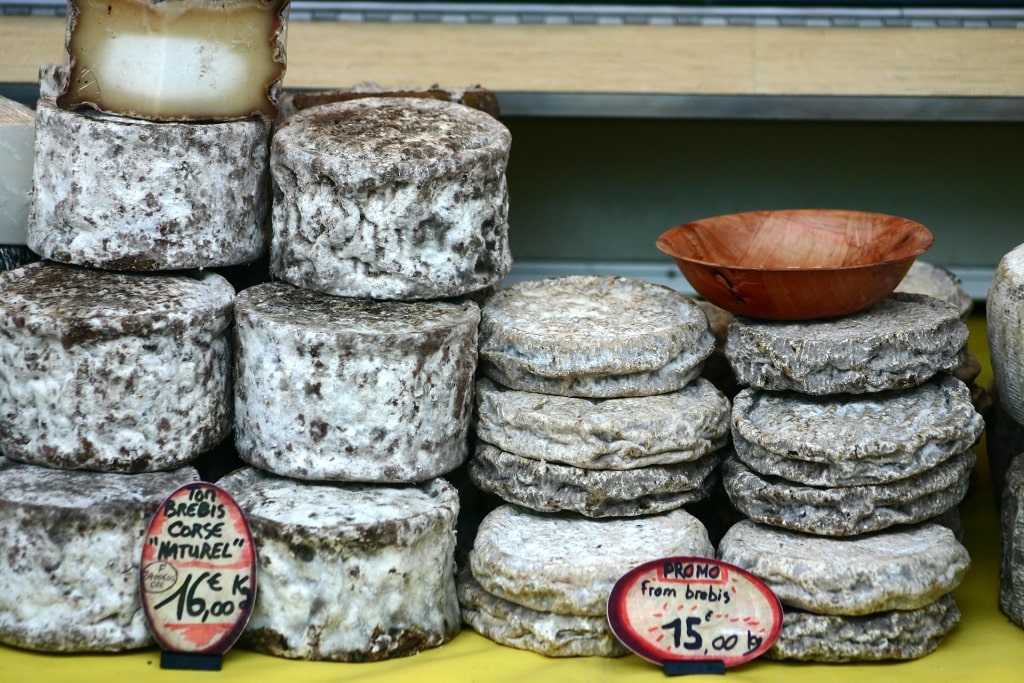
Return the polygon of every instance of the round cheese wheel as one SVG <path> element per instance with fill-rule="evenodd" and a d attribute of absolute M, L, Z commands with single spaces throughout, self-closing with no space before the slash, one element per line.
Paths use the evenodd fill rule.
<path fill-rule="evenodd" d="M 223 277 L 210 273 L 187 275 L 120 273 L 89 270 L 43 261 L 0 273 L 0 450 L 12 459 L 51 467 L 131 472 L 171 469 L 183 465 L 223 440 L 230 430 L 230 351 L 229 330 L 234 290 Z"/>
<path fill-rule="evenodd" d="M 254 286 L 239 294 L 236 305 L 237 335 L 235 398 L 236 447 L 241 457 L 252 465 L 285 476 L 310 480 L 336 480 L 397 483 L 424 481 L 454 469 L 466 459 L 476 358 L 479 309 L 474 302 L 401 302 L 335 297 L 277 282 Z"/>
<path fill-rule="evenodd" d="M 298 112 L 279 127 L 272 141 L 271 169 L 274 185 L 273 230 L 271 266 L 274 275 L 295 285 L 335 295 L 399 300 L 430 299 L 464 295 L 497 284 L 512 267 L 508 238 L 508 195 L 505 174 L 511 143 L 510 132 L 492 116 L 463 105 L 430 99 L 373 97 L 318 106 Z"/>

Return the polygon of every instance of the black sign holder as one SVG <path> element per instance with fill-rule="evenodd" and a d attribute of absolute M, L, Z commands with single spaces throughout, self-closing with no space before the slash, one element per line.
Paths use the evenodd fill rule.
<path fill-rule="evenodd" d="M 219 654 L 199 654 L 182 652 L 162 651 L 160 667 L 164 669 L 177 669 L 201 671 L 220 671 L 222 668 L 223 656 Z"/>
<path fill-rule="evenodd" d="M 690 675 L 699 674 L 713 674 L 724 675 L 726 669 L 724 660 L 670 660 L 663 663 L 663 670 L 666 676 Z"/>

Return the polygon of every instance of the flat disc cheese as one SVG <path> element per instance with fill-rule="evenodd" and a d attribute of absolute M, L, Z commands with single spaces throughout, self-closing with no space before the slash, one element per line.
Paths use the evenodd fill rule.
<path fill-rule="evenodd" d="M 473 576 L 488 593 L 534 610 L 565 615 L 604 616 L 612 587 L 620 577 L 635 566 L 653 558 L 679 556 L 713 557 L 714 551 L 703 523 L 682 509 L 645 517 L 596 520 L 567 515 L 542 514 L 511 505 L 502 505 L 488 514 L 480 524 L 469 558 Z"/>
<path fill-rule="evenodd" d="M 235 307 L 237 343 L 235 395 L 236 446 L 242 458 L 251 464 L 279 474 L 302 479 L 389 482 L 421 482 L 457 468 L 466 457 L 476 351 L 477 304 L 470 302 L 397 302 L 335 297 L 277 282 L 252 287 L 240 293 Z"/>
<path fill-rule="evenodd" d="M 844 317 L 821 321 L 799 322 L 761 321 L 737 317 L 729 325 L 725 353 L 741 384 L 768 390 L 792 390 L 808 394 L 866 393 L 917 386 L 941 371 L 951 372 L 960 366 L 968 334 L 967 326 L 960 318 L 959 309 L 944 301 L 923 294 L 895 293 L 870 309 Z"/>
<path fill-rule="evenodd" d="M 728 438 L 730 403 L 709 381 L 698 378 L 678 391 L 650 396 L 600 400 L 560 396 L 512 390 L 486 379 L 478 380 L 476 393 L 477 411 L 476 434 L 482 440 L 508 452 L 535 459 L 589 469 L 622 470 L 692 461 L 724 446 Z"/>
<path fill-rule="evenodd" d="M 713 352 L 714 340 L 704 313 L 694 301 L 668 288 L 630 278 L 589 276 L 569 276 L 517 283 L 490 296 L 483 305 L 480 333 L 481 366 L 488 377 L 513 389 L 580 396 L 603 397 L 652 394 L 678 390 L 699 374 L 701 364 Z M 592 383 L 599 386 L 616 378 L 645 380 L 616 395 L 605 390 L 597 393 L 586 388 Z M 666 368 L 672 368 L 673 384 L 655 381 Z M 537 378 L 550 381 L 538 386 Z"/>
<path fill-rule="evenodd" d="M 230 430 L 230 324 L 234 290 L 224 278 L 213 273 L 172 275 L 104 272 L 39 261 L 0 275 L 0 449 L 12 459 L 53 467 L 132 472 L 169 469 L 183 465 L 221 441 Z"/>
<path fill-rule="evenodd" d="M 432 299 L 465 295 L 498 283 L 512 267 L 508 239 L 508 195 L 505 174 L 511 142 L 509 131 L 492 116 L 459 104 L 423 98 L 367 98 L 312 107 L 292 115 L 274 134 L 270 163 L 275 191 L 271 269 L 274 276 L 298 286 L 334 295 L 397 300 Z"/>
<path fill-rule="evenodd" d="M 60 110 L 50 98 L 42 98 L 37 105 L 33 193 L 28 222 L 28 245 L 45 258 L 66 263 L 115 270 L 169 270 L 223 266 L 255 261 L 266 251 L 263 225 L 270 201 L 267 193 L 269 121 L 259 118 L 219 123 L 158 123 L 115 116 Z"/>
<path fill-rule="evenodd" d="M 809 535 L 743 520 L 733 525 L 718 543 L 719 558 L 749 571 L 764 580 L 784 605 L 819 614 L 860 615 L 897 609 L 905 610 L 923 607 L 955 589 L 963 579 L 970 564 L 968 552 L 956 539 L 950 529 L 936 524 L 921 524 L 851 537 L 835 538 Z"/>
<path fill-rule="evenodd" d="M 808 396 L 795 393 L 745 389 L 735 396 L 732 415 L 734 444 L 739 457 L 755 471 L 814 486 L 849 486 L 890 482 L 916 475 L 972 447 L 984 429 L 984 420 L 972 404 L 970 390 L 963 382 L 949 375 L 943 374 L 919 386 L 899 391 L 839 396 Z"/>
<path fill-rule="evenodd" d="M 259 589 L 253 613 L 239 643 L 243 648 L 294 659 L 342 661 L 373 661 L 408 655 L 445 643 L 459 631 L 460 619 L 454 579 L 455 525 L 459 507 L 457 490 L 441 478 L 413 486 L 345 484 L 317 484 L 278 477 L 247 467 L 223 478 L 216 483 L 230 493 L 246 513 L 257 548 Z"/>
<path fill-rule="evenodd" d="M 0 642 L 17 647 L 53 652 L 112 652 L 152 645 L 140 601 L 138 578 L 142 544 L 149 521 L 167 495 L 183 484 L 199 479 L 195 470 L 190 467 L 165 472 L 121 474 L 60 470 L 0 461 L 0 611 Z"/>

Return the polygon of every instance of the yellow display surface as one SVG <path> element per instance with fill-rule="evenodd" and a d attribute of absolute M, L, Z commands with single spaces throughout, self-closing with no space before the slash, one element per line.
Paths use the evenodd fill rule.
<path fill-rule="evenodd" d="M 155 649 L 124 655 L 45 655 L 0 646 L 0 681 L 7 683 L 66 681 L 104 683 L 143 680 L 150 682 L 206 681 L 274 683 L 280 681 L 324 682 L 439 683 L 501 682 L 620 683 L 624 681 L 662 681 L 665 677 L 659 668 L 632 655 L 621 659 L 589 658 L 554 659 L 497 645 L 466 629 L 450 643 L 415 656 L 376 663 L 297 662 L 233 649 L 225 656 L 221 672 L 196 672 L 160 669 L 160 652 Z M 992 683 L 1024 680 L 1024 631 L 1011 624 L 998 610 L 999 518 L 982 443 L 978 445 L 979 463 L 973 485 L 961 508 L 965 543 L 973 559 L 967 578 L 953 594 L 963 614 L 962 621 L 933 654 L 911 662 L 833 665 L 792 663 L 758 660 L 727 671 L 728 680 L 750 682 L 899 683 L 982 680 Z M 982 318 L 972 320 L 970 348 L 982 363 L 983 371 L 978 383 L 986 386 L 991 376 Z M 688 676 L 685 680 L 707 680 L 713 676 Z"/>

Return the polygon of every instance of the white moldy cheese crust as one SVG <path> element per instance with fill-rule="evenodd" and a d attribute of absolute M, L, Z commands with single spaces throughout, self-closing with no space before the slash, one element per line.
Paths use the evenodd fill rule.
<path fill-rule="evenodd" d="M 652 558 L 676 556 L 713 557 L 714 551 L 703 523 L 682 509 L 647 517 L 597 520 L 568 516 L 537 513 L 511 505 L 502 505 L 487 515 L 481 523 L 469 558 L 472 575 L 488 593 L 530 609 L 564 615 L 601 616 L 606 613 L 608 597 L 615 582 L 630 569 Z"/>
<path fill-rule="evenodd" d="M 275 133 L 271 148 L 271 169 L 274 185 L 273 233 L 270 270 L 277 277 L 298 286 L 335 295 L 397 300 L 432 299 L 465 295 L 498 283 L 512 267 L 508 238 L 508 195 L 505 174 L 511 143 L 510 133 L 500 122 L 480 111 L 451 102 L 409 98 L 368 98 L 314 107 L 294 114 Z"/>
<path fill-rule="evenodd" d="M 653 396 L 599 400 L 548 395 L 508 389 L 487 379 L 478 380 L 476 395 L 477 414 L 476 433 L 480 439 L 505 451 L 536 459 L 590 469 L 623 470 L 695 460 L 724 446 L 728 439 L 730 406 L 724 395 L 707 380 L 697 378 L 679 391 Z"/>
<path fill-rule="evenodd" d="M 765 581 L 783 604 L 818 614 L 861 615 L 897 609 L 905 610 L 923 607 L 955 589 L 966 575 L 970 562 L 968 551 L 956 539 L 952 531 L 944 526 L 928 523 L 846 538 L 818 537 L 742 520 L 728 530 L 719 543 L 719 558 L 749 571 Z"/>
<path fill-rule="evenodd" d="M 247 514 L 259 555 L 258 592 L 253 614 L 239 644 L 246 648 L 294 659 L 345 661 L 372 661 L 410 655 L 450 640 L 460 629 L 460 617 L 455 585 L 455 525 L 459 507 L 457 490 L 441 478 L 415 486 L 389 486 L 350 484 L 317 484 L 276 477 L 250 467 L 222 478 L 217 484 L 229 491 Z"/>
<path fill-rule="evenodd" d="M 8 462 L 6 467 L 0 458 L 0 589 L 0 642 L 17 647 L 50 652 L 88 652 L 119 651 L 147 646 L 153 642 L 146 625 L 139 596 L 139 564 L 143 539 L 150 520 L 166 496 L 182 485 L 199 479 L 191 466 L 173 471 L 130 475 L 59 470 Z"/>
<path fill-rule="evenodd" d="M 501 373 L 487 375 L 511 388 L 535 392 L 531 377 L 568 378 L 616 375 L 625 376 L 657 371 L 670 365 L 681 365 L 697 374 L 701 364 L 713 352 L 714 342 L 705 313 L 694 301 L 673 290 L 636 279 L 598 276 L 569 276 L 517 283 L 490 296 L 483 304 L 480 336 L 481 360 Z M 652 393 L 677 390 L 693 377 L 686 377 L 684 383 Z"/>
<path fill-rule="evenodd" d="M 465 461 L 476 361 L 479 309 L 474 302 L 393 302 L 335 297 L 277 282 L 254 286 L 241 292 L 236 302 L 236 446 L 241 457 L 252 465 L 286 476 L 310 480 L 336 480 L 398 483 L 423 481 L 452 470 Z"/>
<path fill-rule="evenodd" d="M 229 330 L 234 289 L 218 274 L 177 275 L 100 272 L 46 262 L 38 262 L 0 274 L 0 444 L 0 449 L 12 459 L 53 467 L 131 472 L 169 469 L 183 465 L 224 439 L 231 427 Z"/>
<path fill-rule="evenodd" d="M 253 261 L 265 253 L 264 223 L 268 205 L 268 145 L 271 122 L 260 118 L 220 123 L 157 123 L 114 116 L 60 110 L 50 98 L 41 98 L 37 107 L 32 199 L 29 212 L 28 246 L 45 258 L 66 263 L 115 270 L 168 270 L 225 266 Z"/>

